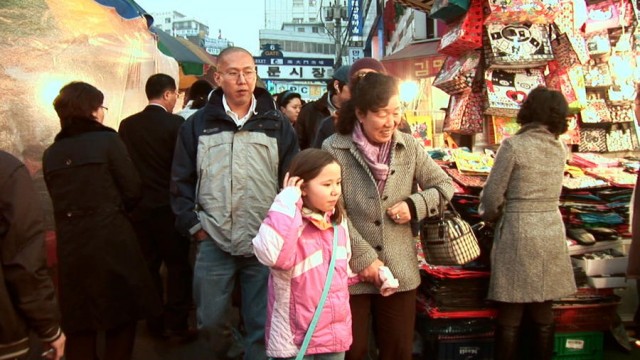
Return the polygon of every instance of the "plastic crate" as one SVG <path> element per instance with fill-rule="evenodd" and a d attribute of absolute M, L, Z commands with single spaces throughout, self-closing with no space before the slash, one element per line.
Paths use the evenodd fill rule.
<path fill-rule="evenodd" d="M 554 352 L 554 359 L 561 360 L 603 360 L 604 337 L 602 332 L 578 332 L 574 333 L 555 333 Z"/>
<path fill-rule="evenodd" d="M 423 337 L 423 359 L 452 360 L 493 360 L 494 342 L 494 336 L 492 332 L 487 333 L 460 335 L 428 335 Z"/>
<path fill-rule="evenodd" d="M 611 302 L 590 304 L 568 305 L 558 305 L 554 304 L 553 309 L 556 328 L 557 332 L 605 331 L 609 329 L 616 317 L 616 310 L 620 301 L 613 301 Z"/>

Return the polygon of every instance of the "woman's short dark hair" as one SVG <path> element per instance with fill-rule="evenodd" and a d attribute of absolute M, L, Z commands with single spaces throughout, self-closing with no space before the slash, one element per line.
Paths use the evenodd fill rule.
<path fill-rule="evenodd" d="M 64 128 L 78 122 L 90 120 L 95 120 L 93 114 L 103 103 L 104 99 L 103 93 L 94 86 L 84 82 L 71 82 L 62 87 L 58 95 L 54 100 L 53 105 L 56 112 L 61 122 L 61 127 Z"/>
<path fill-rule="evenodd" d="M 338 120 L 336 126 L 336 131 L 341 134 L 351 134 L 357 121 L 356 110 L 366 113 L 370 111 L 376 111 L 386 106 L 392 97 L 399 94 L 399 83 L 398 79 L 392 76 L 374 72 L 369 72 L 353 80 L 353 88 L 350 88 L 351 94 L 351 99 L 344 104 L 342 108 L 338 111 Z"/>
<path fill-rule="evenodd" d="M 558 91 L 539 86 L 530 92 L 518 113 L 517 117 L 517 121 L 520 125 L 524 125 L 535 122 L 545 125 L 552 134 L 559 136 L 568 130 L 568 123 L 567 119 L 568 113 L 568 105 L 566 100 L 562 93 Z"/>
<path fill-rule="evenodd" d="M 191 108 L 194 109 L 198 109 L 202 108 L 206 104 L 208 100 L 208 96 L 213 89 L 213 85 L 208 81 L 203 79 L 199 79 L 192 84 L 188 91 L 187 98 L 193 101 Z"/>
<path fill-rule="evenodd" d="M 290 176 L 295 176 L 299 177 L 306 182 L 317 177 L 324 167 L 333 163 L 339 164 L 336 158 L 330 153 L 328 151 L 314 148 L 308 148 L 298 153 L 291 161 L 288 171 Z M 336 205 L 334 213 L 331 217 L 332 221 L 338 224 L 342 222 L 345 211 L 340 201 Z"/>
<path fill-rule="evenodd" d="M 289 91 L 288 90 L 278 94 L 277 98 L 277 102 L 278 109 L 285 107 L 289 104 L 289 102 L 295 98 L 297 98 L 301 100 L 302 101 L 300 93 Z"/>

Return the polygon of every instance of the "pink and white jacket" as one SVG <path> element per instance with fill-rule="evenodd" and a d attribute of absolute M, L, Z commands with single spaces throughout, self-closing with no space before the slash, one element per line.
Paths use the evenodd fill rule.
<path fill-rule="evenodd" d="M 334 232 L 329 219 L 330 214 L 321 215 L 302 208 L 301 192 L 295 187 L 286 187 L 277 196 L 260 228 L 257 236 L 252 240 L 255 253 L 260 262 L 271 268 L 268 289 L 267 318 L 265 332 L 267 355 L 276 358 L 294 357 L 298 352 L 319 302 L 326 278 L 331 257 Z M 352 342 L 348 284 L 349 269 L 348 264 L 351 254 L 349 237 L 346 218 L 338 226 L 338 241 L 336 263 L 331 286 L 324 307 L 309 345 L 306 354 L 319 354 L 341 352 L 348 350 Z"/>

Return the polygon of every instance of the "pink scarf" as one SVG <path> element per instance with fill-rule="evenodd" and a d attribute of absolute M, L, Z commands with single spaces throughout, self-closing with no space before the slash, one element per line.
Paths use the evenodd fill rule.
<path fill-rule="evenodd" d="M 357 123 L 352 133 L 352 138 L 368 166 L 376 182 L 379 194 L 382 195 L 389 173 L 390 151 L 392 141 L 381 144 L 372 144 L 366 137 L 363 131 L 360 123 Z"/>

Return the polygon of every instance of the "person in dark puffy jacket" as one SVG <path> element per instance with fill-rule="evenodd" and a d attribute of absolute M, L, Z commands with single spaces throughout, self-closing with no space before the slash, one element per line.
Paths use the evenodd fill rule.
<path fill-rule="evenodd" d="M 18 159 L 8 153 L 0 150 L 0 307 L 0 359 L 18 359 L 29 352 L 29 331 L 33 330 L 45 345 L 47 359 L 60 359 L 64 354 L 65 337 L 60 328 L 60 316 L 52 282 L 47 272 L 44 253 L 44 234 L 42 208 L 27 169 Z"/>

